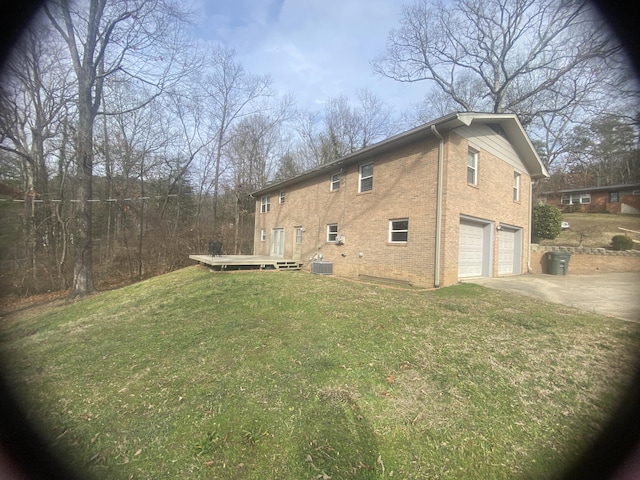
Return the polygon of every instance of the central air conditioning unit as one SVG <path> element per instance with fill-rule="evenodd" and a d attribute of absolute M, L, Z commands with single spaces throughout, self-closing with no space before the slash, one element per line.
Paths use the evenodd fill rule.
<path fill-rule="evenodd" d="M 316 261 L 311 263 L 311 273 L 316 274 L 333 275 L 333 263 L 324 261 Z"/>

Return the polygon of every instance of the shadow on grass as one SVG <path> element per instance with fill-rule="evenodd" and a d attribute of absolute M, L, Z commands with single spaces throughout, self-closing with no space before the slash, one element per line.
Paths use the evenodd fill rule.
<path fill-rule="evenodd" d="M 378 462 L 378 450 L 374 431 L 363 415 L 357 403 L 348 391 L 337 388 L 325 388 L 318 393 L 317 398 L 310 402 L 303 414 L 303 422 L 300 426 L 301 431 L 295 434 L 300 437 L 298 454 L 300 470 L 299 478 L 340 479 L 368 479 L 379 478 L 381 466 Z"/>

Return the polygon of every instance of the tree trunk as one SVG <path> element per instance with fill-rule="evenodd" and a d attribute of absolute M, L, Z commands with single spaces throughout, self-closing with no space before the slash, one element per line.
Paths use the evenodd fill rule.
<path fill-rule="evenodd" d="M 91 89 L 90 85 L 84 86 L 84 82 L 80 81 L 78 107 L 78 133 L 76 157 L 78 164 L 79 187 L 77 197 L 75 220 L 75 258 L 73 282 L 70 294 L 70 298 L 78 298 L 94 292 L 93 271 L 92 226 L 92 203 L 88 200 L 92 199 L 93 174 L 93 133 L 94 115 L 92 110 Z"/>

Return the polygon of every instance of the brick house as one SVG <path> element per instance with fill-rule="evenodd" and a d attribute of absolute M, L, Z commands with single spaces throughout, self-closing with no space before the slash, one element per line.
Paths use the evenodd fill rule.
<path fill-rule="evenodd" d="M 626 184 L 624 185 L 614 185 L 595 187 L 564 189 L 553 192 L 546 192 L 541 195 L 545 202 L 559 208 L 564 212 L 620 213 L 640 214 L 640 184 Z"/>
<path fill-rule="evenodd" d="M 446 116 L 254 193 L 256 208 L 254 254 L 294 258 L 313 271 L 320 258 L 334 274 L 349 277 L 374 277 L 426 287 L 451 285 L 466 277 L 510 275 L 526 272 L 529 258 L 532 181 L 549 176 L 516 116 L 510 114 L 458 113 Z"/>

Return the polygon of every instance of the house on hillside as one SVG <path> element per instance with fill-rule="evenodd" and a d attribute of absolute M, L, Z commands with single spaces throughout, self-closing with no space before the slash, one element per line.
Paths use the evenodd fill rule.
<path fill-rule="evenodd" d="M 558 207 L 564 212 L 620 213 L 640 214 L 640 184 L 625 184 L 594 187 L 564 189 L 552 192 L 546 192 L 541 195 L 545 202 Z"/>
<path fill-rule="evenodd" d="M 516 115 L 509 114 L 457 113 L 449 115 L 253 193 L 256 203 L 254 254 L 291 258 L 305 263 L 305 267 L 314 271 L 321 265 L 323 273 L 352 277 L 374 277 L 426 287 L 447 286 L 469 277 L 513 275 L 526 272 L 529 257 L 532 181 L 549 176 Z"/>

